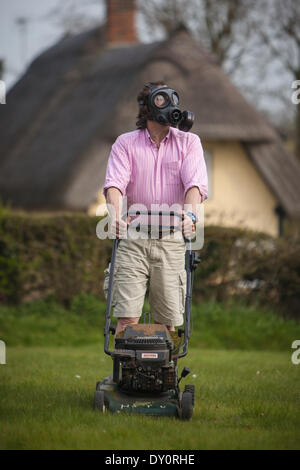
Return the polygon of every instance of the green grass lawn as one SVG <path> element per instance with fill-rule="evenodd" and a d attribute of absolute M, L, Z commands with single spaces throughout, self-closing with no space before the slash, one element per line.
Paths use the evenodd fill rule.
<path fill-rule="evenodd" d="M 189 356 L 181 363 L 192 368 L 191 375 L 185 381 L 196 385 L 196 404 L 192 421 L 184 422 L 171 418 L 159 418 L 95 413 L 92 408 L 95 382 L 110 373 L 111 359 L 103 356 L 101 346 L 96 344 L 82 347 L 11 347 L 7 353 L 7 364 L 0 369 L 0 414 L 1 418 L 0 445 L 2 449 L 181 449 L 296 449 L 300 447 L 299 369 L 291 363 L 289 354 L 282 352 L 191 349 Z"/>
<path fill-rule="evenodd" d="M 179 371 L 185 365 L 191 368 L 191 374 L 182 382 L 196 385 L 196 403 L 192 421 L 184 422 L 176 419 L 94 413 L 92 406 L 96 381 L 110 374 L 113 361 L 103 353 L 102 319 L 99 321 L 99 304 L 87 299 L 76 299 L 70 311 L 57 306 L 38 303 L 17 308 L 0 307 L 0 338 L 5 340 L 7 345 L 6 365 L 0 365 L 0 448 L 5 449 L 175 449 L 300 449 L 300 395 L 299 389 L 300 367 L 291 363 L 291 344 L 294 339 L 300 339 L 299 323 L 282 319 L 248 308 L 235 305 L 230 308 L 210 304 L 202 306 L 202 315 L 195 318 L 194 325 L 195 332 L 188 356 L 179 362 Z"/>

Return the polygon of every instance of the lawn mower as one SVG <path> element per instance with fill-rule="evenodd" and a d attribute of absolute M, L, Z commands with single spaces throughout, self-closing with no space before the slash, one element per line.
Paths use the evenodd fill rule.
<path fill-rule="evenodd" d="M 115 259 L 119 239 L 114 239 L 110 265 L 104 333 L 104 352 L 113 359 L 113 374 L 97 383 L 94 398 L 94 409 L 102 412 L 107 411 L 119 413 L 123 412 L 156 416 L 173 416 L 187 421 L 192 418 L 194 406 L 195 389 L 194 385 L 186 385 L 183 392 L 179 386 L 181 380 L 190 373 L 190 368 L 184 367 L 179 378 L 177 363 L 178 359 L 187 355 L 189 339 L 192 331 L 192 314 L 191 309 L 194 272 L 200 260 L 197 253 L 191 250 L 191 241 L 186 239 L 185 269 L 187 274 L 184 319 L 184 328 L 179 328 L 174 332 L 170 332 L 165 325 L 150 323 L 150 314 L 148 314 L 148 323 L 144 314 L 144 323 L 128 326 L 121 332 L 115 338 L 113 351 L 109 349 L 110 334 L 115 334 L 115 329 L 111 324 L 112 293 Z M 139 214 L 158 215 L 168 215 L 178 217 L 182 220 L 182 214 L 176 212 L 154 211 L 140 211 Z M 181 225 L 175 226 L 158 225 L 160 234 L 165 230 L 181 230 Z M 140 231 L 146 226 L 140 224 Z M 133 215 L 129 211 L 127 215 Z"/>

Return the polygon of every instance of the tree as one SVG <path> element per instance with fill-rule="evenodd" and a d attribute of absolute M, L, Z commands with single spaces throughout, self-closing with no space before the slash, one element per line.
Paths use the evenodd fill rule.
<path fill-rule="evenodd" d="M 143 26 L 141 33 L 149 41 L 158 40 L 168 36 L 180 25 L 184 25 L 199 42 L 215 57 L 219 64 L 241 90 L 245 97 L 258 107 L 266 93 L 265 86 L 266 76 L 264 68 L 266 61 L 263 56 L 256 31 L 259 26 L 260 10 L 256 0 L 146 0 L 148 1 L 138 0 L 138 4 Z"/>
<path fill-rule="evenodd" d="M 283 88 L 285 96 L 288 94 L 288 98 L 291 106 L 292 82 L 296 80 L 300 80 L 300 15 L 299 0 L 264 0 L 264 9 L 265 13 L 262 26 L 259 31 L 260 36 L 262 40 L 267 46 L 272 57 L 278 59 L 290 76 L 290 80 Z M 300 106 L 294 104 L 295 108 L 295 154 L 300 161 Z"/>
<path fill-rule="evenodd" d="M 59 4 L 51 10 L 50 14 L 47 14 L 47 18 L 54 22 L 58 27 L 62 29 L 64 36 L 74 35 L 91 28 L 101 23 L 105 9 L 105 0 L 64 0 L 64 2 L 59 2 Z"/>
<path fill-rule="evenodd" d="M 220 65 L 224 67 L 225 71 L 230 75 L 241 63 L 241 59 L 247 48 L 249 48 L 249 37 L 253 25 L 252 14 L 255 2 L 254 0 L 152 0 L 144 1 L 138 0 L 139 10 L 143 20 L 144 26 L 144 33 L 150 33 L 152 40 L 162 35 L 169 36 L 178 26 L 183 24 L 216 58 Z"/>
<path fill-rule="evenodd" d="M 293 126 L 297 137 L 296 152 L 300 159 L 300 107 L 291 103 L 291 83 L 300 79 L 300 15 L 299 0 L 229 0 L 146 0 L 137 0 L 144 25 L 143 34 L 148 35 L 150 40 L 160 39 L 162 36 L 167 37 L 178 25 L 183 24 L 216 58 L 220 65 L 249 101 L 253 103 L 276 127 L 289 134 Z"/>

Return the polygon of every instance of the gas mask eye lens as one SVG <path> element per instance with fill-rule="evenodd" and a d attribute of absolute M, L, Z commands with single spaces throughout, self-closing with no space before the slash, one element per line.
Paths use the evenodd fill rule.
<path fill-rule="evenodd" d="M 155 96 L 154 101 L 155 106 L 159 107 L 160 108 L 165 106 L 167 101 L 165 96 L 163 94 L 159 94 Z"/>
<path fill-rule="evenodd" d="M 175 93 L 173 93 L 172 96 L 172 100 L 174 105 L 177 106 L 179 103 L 179 98 L 177 94 Z"/>

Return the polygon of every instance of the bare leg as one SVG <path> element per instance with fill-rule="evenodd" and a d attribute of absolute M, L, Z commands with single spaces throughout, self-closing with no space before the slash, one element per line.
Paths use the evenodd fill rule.
<path fill-rule="evenodd" d="M 174 326 L 170 326 L 166 325 L 166 326 L 169 331 L 175 332 L 175 327 Z"/>
<path fill-rule="evenodd" d="M 175 331 L 175 327 L 173 326 L 167 325 L 163 325 L 167 327 L 166 328 L 170 331 L 174 332 Z M 157 323 L 160 324 L 162 323 Z"/>
<path fill-rule="evenodd" d="M 139 317 L 127 317 L 125 318 L 118 318 L 118 322 L 117 324 L 116 331 L 115 335 L 125 330 L 126 326 L 138 324 L 139 320 Z M 175 327 L 173 326 L 165 325 L 169 331 L 175 331 Z"/>
<path fill-rule="evenodd" d="M 118 318 L 118 321 L 116 329 L 116 335 L 122 331 L 125 330 L 126 326 L 130 325 L 134 325 L 138 323 L 139 321 L 139 317 L 130 317 L 132 318 L 126 317 L 128 318 Z"/>

